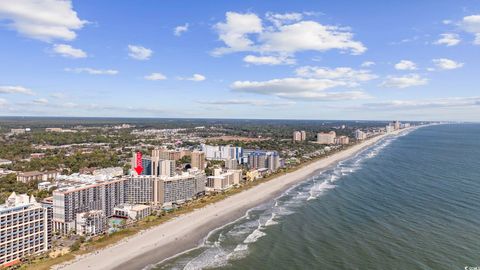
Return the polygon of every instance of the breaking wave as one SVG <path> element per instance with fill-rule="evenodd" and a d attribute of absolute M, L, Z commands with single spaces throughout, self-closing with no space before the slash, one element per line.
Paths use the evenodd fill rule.
<path fill-rule="evenodd" d="M 208 235 L 202 245 L 194 249 L 148 268 L 159 269 L 176 269 L 195 270 L 220 267 L 228 265 L 229 261 L 245 258 L 249 254 L 250 246 L 268 234 L 268 226 L 281 226 L 282 217 L 294 214 L 296 210 L 310 201 L 318 199 L 324 194 L 338 186 L 334 184 L 345 176 L 353 173 L 362 168 L 362 163 L 366 160 L 375 157 L 395 139 L 410 132 L 406 132 L 397 136 L 386 137 L 375 144 L 361 151 L 354 156 L 338 163 L 331 168 L 318 173 L 299 184 L 290 188 L 277 198 L 269 202 L 250 209 L 244 217 L 213 231 Z"/>

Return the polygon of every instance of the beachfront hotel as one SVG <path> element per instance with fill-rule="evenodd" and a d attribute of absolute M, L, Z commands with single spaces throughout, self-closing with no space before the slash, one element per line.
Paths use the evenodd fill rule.
<path fill-rule="evenodd" d="M 181 174 L 172 176 L 166 175 L 157 176 L 151 175 L 133 175 L 103 180 L 95 180 L 90 182 L 72 183 L 73 185 L 57 189 L 53 193 L 53 230 L 64 234 L 73 231 L 77 228 L 77 214 L 87 212 L 94 210 L 101 210 L 107 218 L 114 216 L 115 207 L 124 204 L 137 204 L 152 205 L 160 207 L 164 205 L 179 204 L 184 202 L 204 193 L 205 189 L 206 176 L 204 172 L 196 169 L 192 169 Z"/>
<path fill-rule="evenodd" d="M 104 181 L 97 181 L 90 183 L 85 183 L 58 189 L 53 192 L 53 227 L 55 232 L 66 233 L 75 229 L 76 214 L 93 210 L 102 210 L 107 217 L 112 215 L 114 206 L 125 202 L 125 178 L 117 178 Z"/>
<path fill-rule="evenodd" d="M 210 176 L 207 178 L 206 191 L 221 192 L 229 189 L 236 185 L 239 185 L 243 178 L 242 170 L 228 170 L 225 172 L 220 168 L 215 168 L 213 176 Z"/>
<path fill-rule="evenodd" d="M 250 170 L 261 169 L 267 169 L 271 172 L 275 172 L 277 170 L 282 166 L 278 152 L 274 151 L 254 150 L 245 150 L 247 165 Z"/>
<path fill-rule="evenodd" d="M 206 176 L 204 172 L 195 169 L 191 169 L 187 172 L 171 177 L 162 176 L 158 177 L 154 183 L 154 198 L 153 203 L 160 205 L 170 205 L 174 203 L 179 204 L 192 199 L 197 196 L 205 194 L 205 188 Z"/>
<path fill-rule="evenodd" d="M 14 191 L 7 199 L 5 204 L 0 205 L 0 267 L 7 267 L 19 263 L 22 258 L 29 255 L 45 252 L 50 248 L 51 232 L 51 215 L 49 212 L 51 209 L 37 202 L 33 196 L 29 197 L 27 194 L 16 195 Z"/>
<path fill-rule="evenodd" d="M 322 144 L 326 144 L 328 145 L 335 144 L 335 139 L 336 135 L 335 131 L 331 131 L 327 133 L 318 133 L 317 136 L 317 143 Z"/>
<path fill-rule="evenodd" d="M 355 129 L 354 136 L 356 140 L 363 140 L 367 138 L 367 133 L 362 131 L 358 129 L 356 131 Z"/>
<path fill-rule="evenodd" d="M 349 137 L 347 136 L 339 136 L 334 139 L 336 145 L 337 144 L 341 145 L 345 145 L 349 144 Z"/>

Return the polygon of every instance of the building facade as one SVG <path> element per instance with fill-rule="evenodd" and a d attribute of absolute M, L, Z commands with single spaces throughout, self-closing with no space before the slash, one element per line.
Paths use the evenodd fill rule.
<path fill-rule="evenodd" d="M 318 133 L 317 136 L 317 143 L 321 144 L 325 144 L 329 145 L 331 144 L 335 144 L 335 139 L 336 135 L 335 131 L 331 131 L 327 133 Z"/>
<path fill-rule="evenodd" d="M 200 170 L 206 169 L 205 168 L 205 153 L 201 151 L 193 151 L 191 155 L 191 164 L 192 168 L 196 168 Z"/>
<path fill-rule="evenodd" d="M 356 140 L 363 140 L 367 138 L 367 133 L 362 131 L 358 129 L 356 131 L 355 129 L 354 135 Z"/>
<path fill-rule="evenodd" d="M 117 205 L 125 202 L 125 184 L 126 178 L 118 178 L 105 181 L 98 181 L 93 183 L 80 185 L 57 189 L 53 193 L 53 227 L 55 232 L 66 233 L 75 229 L 76 214 L 93 210 L 102 210 L 105 216 L 109 217 L 112 215 L 114 207 Z"/>
<path fill-rule="evenodd" d="M 50 247 L 52 234 L 51 231 L 51 208 L 46 207 L 36 201 L 34 197 L 29 197 L 27 194 L 17 195 L 13 192 L 7 199 L 5 204 L 0 205 L 0 266 L 7 267 L 19 263 L 21 259 L 29 255 L 35 254 L 47 251 Z"/>
<path fill-rule="evenodd" d="M 17 175 L 17 181 L 21 182 L 26 183 L 33 181 L 46 181 L 54 179 L 58 176 L 58 172 L 56 171 L 38 172 L 40 171 L 31 171 L 29 172 L 22 172 L 18 174 Z"/>
<path fill-rule="evenodd" d="M 105 215 L 102 210 L 92 210 L 87 212 L 79 213 L 76 216 L 76 233 L 80 235 L 89 236 L 93 236 L 97 235 L 102 234 L 107 231 L 107 219 Z"/>

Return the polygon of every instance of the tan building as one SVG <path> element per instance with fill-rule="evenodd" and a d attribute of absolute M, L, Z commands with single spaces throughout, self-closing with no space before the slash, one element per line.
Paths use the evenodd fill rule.
<path fill-rule="evenodd" d="M 306 139 L 306 132 L 304 131 L 294 131 L 293 134 L 293 139 L 294 143 L 296 141 L 305 141 Z"/>
<path fill-rule="evenodd" d="M 58 176 L 58 172 L 56 171 L 38 172 L 40 171 L 31 171 L 29 172 L 22 172 L 17 174 L 17 181 L 25 183 L 38 180 L 43 182 L 54 179 Z"/>
<path fill-rule="evenodd" d="M 193 151 L 191 155 L 191 164 L 192 168 L 197 168 L 200 170 L 206 169 L 205 168 L 205 153 L 201 151 Z"/>
<path fill-rule="evenodd" d="M 318 133 L 317 136 L 317 143 L 322 144 L 335 144 L 335 139 L 336 135 L 335 131 L 331 131 L 327 133 Z"/>
<path fill-rule="evenodd" d="M 179 151 L 175 150 L 171 150 L 164 148 L 157 148 L 152 150 L 152 158 L 157 158 L 167 160 L 173 160 L 177 161 L 182 157 L 182 153 Z"/>
<path fill-rule="evenodd" d="M 340 136 L 335 138 L 335 144 L 345 145 L 349 144 L 349 137 L 345 136 Z"/>

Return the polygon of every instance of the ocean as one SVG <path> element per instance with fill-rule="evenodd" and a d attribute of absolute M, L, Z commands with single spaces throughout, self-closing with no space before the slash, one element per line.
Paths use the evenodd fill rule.
<path fill-rule="evenodd" d="M 244 217 L 210 233 L 202 246 L 150 267 L 154 269 L 374 269 L 463 269 L 480 265 L 480 124 L 452 124 L 423 127 L 397 137 L 386 138 L 351 158 L 327 170 L 316 174 L 272 201 L 249 210 Z"/>

